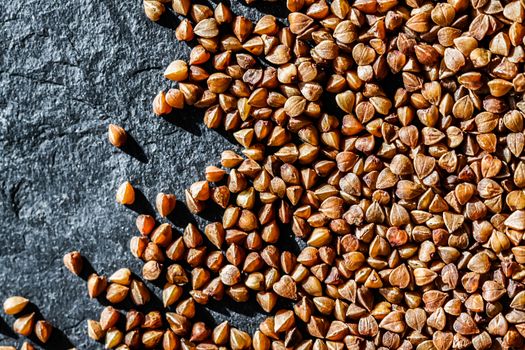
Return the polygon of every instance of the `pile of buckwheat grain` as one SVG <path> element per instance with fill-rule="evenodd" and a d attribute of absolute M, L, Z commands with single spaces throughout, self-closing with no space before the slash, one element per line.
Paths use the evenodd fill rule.
<path fill-rule="evenodd" d="M 432 350 L 463 349 L 521 349 L 525 347 L 525 190 L 524 119 L 525 3 L 521 1 L 475 0 L 424 1 L 370 0 L 289 0 L 286 24 L 267 14 L 255 22 L 232 12 L 223 2 L 213 8 L 186 0 L 143 0 L 146 16 L 157 22 L 167 10 L 183 17 L 175 31 L 177 40 L 194 42 L 188 61 L 175 60 L 165 69 L 164 78 L 176 82 L 175 87 L 160 91 L 152 103 L 155 115 L 169 115 L 173 110 L 192 106 L 204 109 L 204 125 L 229 132 L 242 147 L 242 155 L 225 149 L 220 166 L 207 166 L 202 179 L 185 191 L 186 205 L 195 215 L 216 205 L 223 209 L 222 222 L 214 222 L 201 229 L 190 223 L 181 235 L 175 235 L 169 222 L 158 224 L 153 216 L 140 215 L 137 219 L 138 236 L 131 238 L 131 253 L 144 261 L 142 278 L 147 281 L 166 280 L 162 295 L 164 309 L 143 313 L 132 309 L 125 315 L 108 305 L 98 321 L 88 321 L 89 336 L 114 349 L 280 350 L 371 349 Z M 241 303 L 253 300 L 269 315 L 253 335 L 225 322 L 215 327 L 199 321 L 195 309 L 225 297 Z M 137 307 L 147 305 L 151 296 L 146 284 L 125 268 L 108 277 L 93 275 L 87 280 L 90 297 L 104 296 L 115 305 L 129 298 Z M 174 194 L 158 194 L 155 207 L 162 218 L 176 210 Z M 307 244 L 296 256 L 280 243 L 280 237 L 295 235 Z M 133 186 L 127 181 L 117 191 L 117 202 L 131 205 L 135 199 Z M 108 137 L 119 148 L 127 141 L 124 129 L 111 124 Z M 77 275 L 82 268 L 82 257 L 76 251 L 65 257 L 66 266 Z M 280 298 L 289 309 L 275 307 Z"/>

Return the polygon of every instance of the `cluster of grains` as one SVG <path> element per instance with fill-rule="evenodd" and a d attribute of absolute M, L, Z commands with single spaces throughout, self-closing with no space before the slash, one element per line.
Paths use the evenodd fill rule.
<path fill-rule="evenodd" d="M 145 314 L 135 310 L 128 311 L 125 317 L 112 307 L 108 306 L 102 312 L 100 321 L 88 320 L 88 335 L 95 340 L 105 339 L 105 348 L 128 349 L 168 349 L 172 350 L 179 349 L 227 349 L 222 345 L 227 345 L 231 349 L 248 349 L 251 343 L 251 337 L 246 333 L 230 327 L 227 320 L 213 329 L 208 328 L 202 321 L 193 323 L 189 320 L 195 312 L 190 310 L 186 307 L 177 307 L 177 312 L 152 311 Z M 116 326 L 121 321 L 125 324 L 120 328 Z M 181 313 L 193 313 L 188 318 Z"/>
<path fill-rule="evenodd" d="M 248 301 L 248 289 L 240 285 L 234 287 L 231 281 L 235 276 L 228 276 L 227 267 L 224 260 L 232 258 L 227 252 L 226 259 L 221 251 L 206 252 L 203 242 L 203 236 L 193 224 L 188 225 L 181 237 L 175 238 L 171 225 L 166 223 L 158 225 L 153 217 L 148 215 L 137 216 L 136 224 L 140 235 L 131 239 L 130 248 L 133 255 L 144 260 L 141 278 L 137 277 L 127 268 L 120 269 L 108 277 L 93 273 L 87 277 L 87 288 L 90 298 L 103 298 L 116 307 L 108 306 L 103 309 L 98 320 L 87 321 L 88 336 L 94 340 L 103 342 L 106 348 L 123 350 L 130 349 L 155 348 L 164 350 L 187 349 L 227 349 L 238 350 L 249 349 L 253 341 L 249 334 L 230 326 L 228 322 L 224 322 L 213 328 L 202 322 L 196 322 L 197 304 L 207 304 L 209 297 L 220 301 L 226 293 L 238 301 Z M 176 199 L 174 195 L 161 193 L 156 198 L 157 211 L 162 218 L 169 215 L 175 207 Z M 72 252 L 64 255 L 64 265 L 74 274 L 81 275 L 84 265 L 83 258 L 79 252 Z M 143 281 L 163 282 L 162 299 L 162 307 L 156 311 L 152 304 L 152 292 Z M 115 307 L 128 310 L 125 315 Z M 137 309 L 149 310 L 142 313 Z M 131 303 L 132 308 L 125 307 Z"/>
<path fill-rule="evenodd" d="M 243 148 L 242 156 L 229 150 L 222 153 L 221 168 L 211 166 L 206 169 L 206 180 L 195 183 L 186 192 L 186 204 L 193 213 L 202 212 L 210 201 L 225 209 L 222 221 L 207 225 L 203 233 L 218 250 L 211 252 L 202 246 L 202 235 L 192 226 L 177 241 L 136 238 L 133 245 L 153 267 L 159 262 L 150 254 L 166 244 L 168 262 L 185 259 L 192 269 L 192 298 L 199 303 L 226 295 L 236 301 L 246 301 L 252 290 L 263 310 L 273 313 L 253 336 L 254 349 L 456 349 L 523 348 L 525 333 L 525 243 L 525 212 L 524 113 L 525 9 L 522 1 L 476 0 L 451 0 L 444 2 L 381 0 L 332 1 L 288 0 L 288 26 L 268 14 L 255 22 L 234 14 L 223 2 L 213 8 L 183 0 L 172 0 L 173 12 L 185 16 L 175 33 L 178 40 L 196 40 L 188 62 L 176 60 L 167 67 L 164 76 L 178 85 L 158 94 L 153 103 L 154 114 L 165 115 L 189 105 L 204 109 L 205 126 L 229 131 Z M 292 232 L 308 244 L 297 256 L 279 245 L 279 238 Z M 293 300 L 290 310 L 273 310 L 278 298 Z"/>
<path fill-rule="evenodd" d="M 125 268 L 108 278 L 94 274 L 87 279 L 90 297 L 104 296 L 114 305 L 128 299 L 139 308 L 149 305 L 152 297 L 143 280 L 164 284 L 162 299 L 164 309 L 145 312 L 130 310 L 125 316 L 111 306 L 104 308 L 99 321 L 88 321 L 90 338 L 104 340 L 107 348 L 275 350 L 374 349 L 426 350 L 523 348 L 525 344 L 525 198 L 524 117 L 525 7 L 522 1 L 478 0 L 453 0 L 439 2 L 384 0 L 287 0 L 288 20 L 286 26 L 269 14 L 254 22 L 235 14 L 222 2 L 214 8 L 187 0 L 143 0 L 147 17 L 158 21 L 167 8 L 184 17 L 176 29 L 176 39 L 195 43 L 188 61 L 174 60 L 163 75 L 177 85 L 159 93 L 152 104 L 155 115 L 167 115 L 188 105 L 204 109 L 205 126 L 230 132 L 242 148 L 242 155 L 229 150 L 222 152 L 221 167 L 207 166 L 204 177 L 185 191 L 186 206 L 196 215 L 211 206 L 223 208 L 222 220 L 200 228 L 190 223 L 179 236 L 168 223 L 159 223 L 149 214 L 137 217 L 139 235 L 130 240 L 131 253 L 144 261 L 141 280 Z M 226 298 L 239 302 L 254 300 L 269 314 L 252 336 L 225 323 L 214 328 L 196 319 L 197 307 Z M 162 193 L 156 197 L 157 212 L 164 218 L 175 209 L 176 196 Z M 119 188 L 115 199 L 122 204 L 134 204 L 134 187 L 127 181 Z M 126 141 L 124 129 L 110 125 L 109 142 L 120 148 Z M 76 274 L 81 270 L 81 255 L 73 252 L 64 263 Z M 304 248 L 294 253 L 282 242 L 292 236 L 304 241 Z"/>
<path fill-rule="evenodd" d="M 26 337 L 34 336 L 41 344 L 46 344 L 51 336 L 53 328 L 49 322 L 45 320 L 38 320 L 36 312 L 24 313 L 23 312 L 31 302 L 27 299 L 20 296 L 13 296 L 6 299 L 3 305 L 4 312 L 8 315 L 16 315 L 16 319 L 13 324 L 13 329 L 16 333 Z M 32 350 L 36 348 L 33 345 L 25 341 L 20 349 L 23 350 Z M 0 350 L 10 350 L 16 348 L 10 347 L 4 347 L 0 346 Z"/>
<path fill-rule="evenodd" d="M 143 5 L 145 14 L 149 19 L 153 21 L 157 21 L 161 19 L 162 15 L 167 11 L 167 6 L 172 8 L 175 13 L 181 14 L 185 16 L 190 10 L 192 6 L 192 0 L 177 0 L 172 2 L 172 0 L 143 0 Z M 243 0 L 248 4 L 253 4 L 258 0 Z M 276 2 L 279 0 L 263 0 L 270 2 Z"/>

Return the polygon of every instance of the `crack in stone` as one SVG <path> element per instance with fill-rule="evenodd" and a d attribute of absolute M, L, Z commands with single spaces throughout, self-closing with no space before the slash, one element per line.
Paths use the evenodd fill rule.
<path fill-rule="evenodd" d="M 58 82 L 52 80 L 35 78 L 30 76 L 26 75 L 16 72 L 4 72 L 11 76 L 16 77 L 23 78 L 29 80 L 30 80 L 39 84 L 49 84 L 51 85 L 65 87 L 65 84 Z"/>
<path fill-rule="evenodd" d="M 80 320 L 78 321 L 74 324 L 70 326 L 62 328 L 61 330 L 63 331 L 70 330 L 74 329 L 80 326 L 85 320 Z"/>
<path fill-rule="evenodd" d="M 22 206 L 18 198 L 17 197 L 22 185 L 25 182 L 22 180 L 15 183 L 15 184 L 11 189 L 9 194 L 11 206 L 11 208 L 17 219 L 20 219 L 19 214 L 20 211 Z"/>
<path fill-rule="evenodd" d="M 142 73 L 156 70 L 160 70 L 163 68 L 159 66 L 151 66 L 153 67 L 148 67 L 142 68 L 132 71 L 129 75 L 128 80 Z"/>

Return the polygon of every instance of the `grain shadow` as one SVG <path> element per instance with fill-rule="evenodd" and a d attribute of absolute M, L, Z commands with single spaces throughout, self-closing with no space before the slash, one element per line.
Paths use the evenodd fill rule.
<path fill-rule="evenodd" d="M 79 275 L 80 278 L 87 282 L 88 279 L 91 274 L 96 273 L 96 271 L 90 262 L 86 257 L 82 256 L 83 261 L 83 265 L 81 273 Z"/>
<path fill-rule="evenodd" d="M 126 205 L 128 208 L 134 211 L 138 214 L 147 214 L 152 216 L 155 217 L 155 212 L 153 208 L 153 207 L 144 194 L 140 189 L 134 188 L 135 192 L 135 199 L 134 203 L 130 205 Z"/>
<path fill-rule="evenodd" d="M 270 2 L 266 1 L 260 2 L 262 1 L 256 1 L 252 6 L 257 9 L 260 13 L 265 14 L 270 14 L 280 19 L 285 19 L 287 16 L 288 10 L 284 4 L 284 1 L 278 1 Z"/>
<path fill-rule="evenodd" d="M 18 337 L 18 336 L 7 323 L 1 316 L 0 319 L 0 334 L 2 334 L 10 338 L 17 339 Z"/>
<path fill-rule="evenodd" d="M 172 12 L 171 6 L 167 6 L 167 9 L 161 17 L 161 18 L 155 23 L 165 28 L 175 30 L 178 25 L 180 22 L 176 14 Z"/>
<path fill-rule="evenodd" d="M 202 132 L 199 125 L 202 123 L 202 117 L 205 111 L 202 109 L 198 109 L 194 107 L 186 106 L 183 110 L 175 109 L 169 114 L 162 117 L 165 121 L 177 127 L 181 128 L 190 133 L 196 136 L 201 136 Z"/>
<path fill-rule="evenodd" d="M 228 141 L 231 144 L 237 148 L 239 147 L 237 140 L 234 137 L 231 131 L 227 131 L 223 129 L 225 128 L 220 127 L 222 128 L 214 129 L 214 131 Z"/>
<path fill-rule="evenodd" d="M 42 349 L 55 350 L 66 350 L 70 349 L 74 347 L 74 345 L 71 341 L 66 335 L 63 331 L 57 328 L 53 328 L 53 332 L 49 340 L 45 345 L 36 340 L 35 339 L 35 343 L 38 343 Z"/>
<path fill-rule="evenodd" d="M 222 214 L 224 213 L 224 209 L 219 206 L 212 201 L 210 201 L 212 200 L 206 201 L 206 206 L 204 210 L 200 213 L 197 215 L 208 222 L 222 222 Z"/>
<path fill-rule="evenodd" d="M 192 223 L 198 226 L 197 222 L 194 216 L 190 211 L 184 202 L 178 199 L 176 205 L 175 210 L 166 217 L 174 226 L 178 228 L 183 229 L 190 223 Z"/>
<path fill-rule="evenodd" d="M 127 140 L 124 146 L 121 147 L 121 150 L 125 153 L 138 160 L 139 162 L 147 164 L 149 161 L 144 151 L 132 135 L 128 133 Z"/>

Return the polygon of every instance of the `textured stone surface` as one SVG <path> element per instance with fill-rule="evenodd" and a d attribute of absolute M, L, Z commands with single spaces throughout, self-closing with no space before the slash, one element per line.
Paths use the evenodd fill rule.
<path fill-rule="evenodd" d="M 202 113 L 193 110 L 185 111 L 169 119 L 155 118 L 150 111 L 150 103 L 156 92 L 167 85 L 160 73 L 172 59 L 187 57 L 190 48 L 176 42 L 171 26 L 176 22 L 175 18 L 164 21 L 163 26 L 149 22 L 143 15 L 141 1 L 93 0 L 60 0 L 40 1 L 0 1 L 0 4 L 0 183 L 0 301 L 11 295 L 24 295 L 33 301 L 43 316 L 59 328 L 46 349 L 98 349 L 102 346 L 88 340 L 85 334 L 85 320 L 97 317 L 103 307 L 97 300 L 88 300 L 84 280 L 71 274 L 62 267 L 62 255 L 76 248 L 87 257 L 96 271 L 109 274 L 118 268 L 127 266 L 139 273 L 141 264 L 128 251 L 128 239 L 135 233 L 134 220 L 137 213 L 114 202 L 114 192 L 122 181 L 129 180 L 145 195 L 140 205 L 132 209 L 152 211 L 146 200 L 152 201 L 158 191 L 172 192 L 183 199 L 183 189 L 202 176 L 205 165 L 218 162 L 222 149 L 234 147 L 225 137 L 202 126 Z M 214 303 L 202 317 L 217 320 L 230 319 L 235 326 L 252 331 L 261 319 L 260 308 L 254 303 L 242 304 Z M 135 141 L 126 153 L 112 147 L 106 140 L 107 125 L 111 122 L 122 125 Z M 15 337 L 9 330 L 14 318 L 0 313 L 0 345 L 22 344 L 23 339 Z M 235 3 L 231 7 L 252 19 L 262 16 L 262 11 Z M 178 202 L 176 225 L 181 229 L 190 218 Z M 262 10 L 286 15 L 279 7 L 268 7 Z"/>

